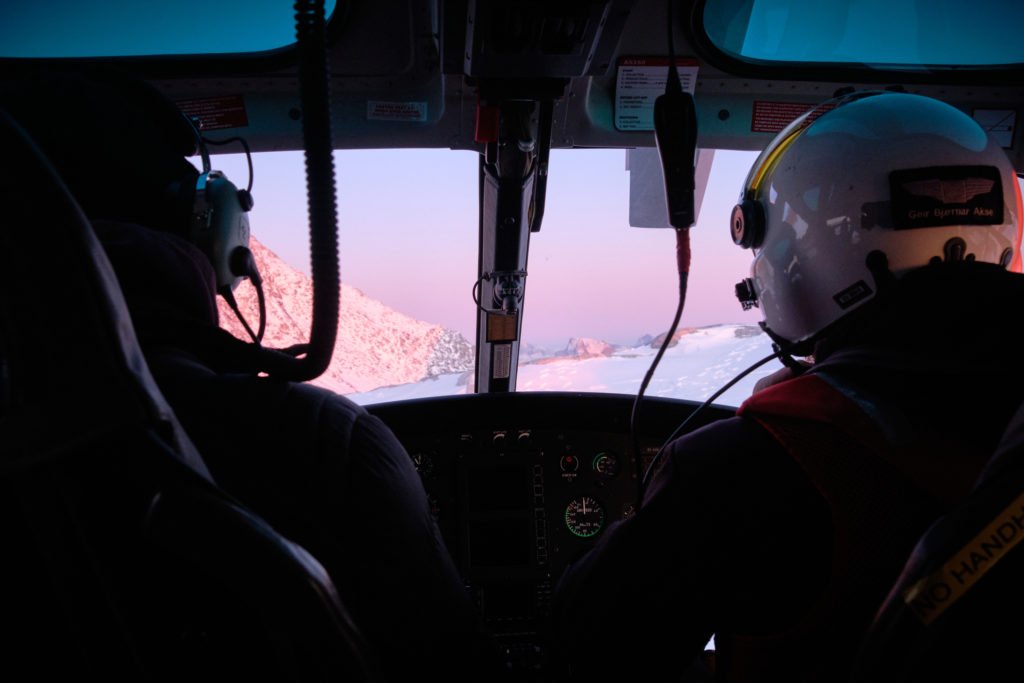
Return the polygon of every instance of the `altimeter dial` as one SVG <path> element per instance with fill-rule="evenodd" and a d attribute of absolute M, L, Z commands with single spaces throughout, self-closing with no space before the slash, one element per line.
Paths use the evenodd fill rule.
<path fill-rule="evenodd" d="M 597 535 L 603 528 L 605 517 L 604 509 L 600 502 L 591 496 L 581 496 L 570 500 L 565 512 L 565 522 L 571 533 L 582 538 L 590 538 Z"/>

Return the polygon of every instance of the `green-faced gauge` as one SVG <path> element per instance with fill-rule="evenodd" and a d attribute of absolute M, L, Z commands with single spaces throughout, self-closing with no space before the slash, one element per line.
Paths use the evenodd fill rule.
<path fill-rule="evenodd" d="M 604 478 L 613 478 L 618 474 L 619 468 L 618 458 L 613 453 L 605 451 L 597 454 L 592 461 L 592 469 Z"/>

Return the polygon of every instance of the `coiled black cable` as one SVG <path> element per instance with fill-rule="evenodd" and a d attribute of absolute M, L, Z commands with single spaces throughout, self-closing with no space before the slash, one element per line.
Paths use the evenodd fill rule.
<path fill-rule="evenodd" d="M 254 363 L 259 370 L 276 377 L 293 381 L 307 381 L 320 375 L 327 369 L 333 353 L 338 327 L 340 295 L 340 273 L 337 228 L 336 184 L 333 157 L 327 60 L 326 20 L 323 0 L 295 0 L 295 14 L 303 141 L 305 157 L 313 287 L 313 310 L 309 343 L 278 350 L 255 347 Z"/>
<path fill-rule="evenodd" d="M 326 370 L 332 356 L 337 333 L 340 297 L 340 271 L 337 232 L 336 188 L 331 131 L 325 12 L 323 0 L 296 0 L 294 5 L 298 46 L 302 120 L 305 155 L 310 228 L 311 266 L 314 288 L 311 337 L 302 371 L 291 379 L 312 379 Z"/>

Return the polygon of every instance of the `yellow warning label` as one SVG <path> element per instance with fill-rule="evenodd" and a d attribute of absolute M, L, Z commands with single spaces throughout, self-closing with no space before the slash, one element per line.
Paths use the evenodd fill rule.
<path fill-rule="evenodd" d="M 925 625 L 930 624 L 952 605 L 1002 557 L 1024 539 L 1024 494 L 1021 494 L 976 536 L 962 548 L 939 569 L 918 582 L 903 593 L 904 601 Z"/>

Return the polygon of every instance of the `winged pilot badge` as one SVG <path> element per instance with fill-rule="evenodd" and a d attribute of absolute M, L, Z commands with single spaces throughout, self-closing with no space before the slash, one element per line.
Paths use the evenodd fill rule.
<path fill-rule="evenodd" d="M 964 179 L 946 180 L 932 179 L 905 183 L 904 188 L 912 194 L 931 198 L 946 204 L 964 204 L 977 196 L 991 192 L 996 182 L 990 179 L 973 177 Z"/>

